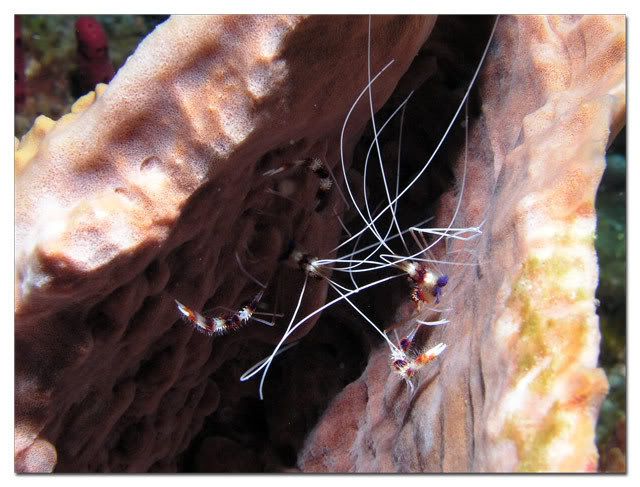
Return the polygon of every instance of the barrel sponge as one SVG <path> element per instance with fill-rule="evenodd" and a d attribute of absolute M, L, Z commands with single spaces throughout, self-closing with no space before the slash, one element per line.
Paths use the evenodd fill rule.
<path fill-rule="evenodd" d="M 270 287 L 264 303 L 278 302 L 283 313 L 290 312 L 300 285 L 298 273 L 288 275 L 277 260 L 292 238 L 316 254 L 326 254 L 336 246 L 341 231 L 337 218 L 315 211 L 314 174 L 295 170 L 275 178 L 263 176 L 265 170 L 306 157 L 320 157 L 330 169 L 339 164 L 340 130 L 345 115 L 366 83 L 369 24 L 367 16 L 256 16 L 173 16 L 147 36 L 110 83 L 79 99 L 69 114 L 54 122 L 42 116 L 16 146 L 16 468 L 21 471 L 122 471 L 175 470 L 178 459 L 220 401 L 219 385 L 209 376 L 231 359 L 240 343 L 249 347 L 246 360 L 260 360 L 266 345 L 276 343 L 281 329 L 258 326 L 212 341 L 180 323 L 174 299 L 200 310 L 213 307 L 237 308 L 256 292 L 256 285 L 239 271 L 236 253 L 263 282 L 284 283 L 276 300 L 276 284 Z M 372 20 L 373 71 L 394 60 L 376 84 L 372 101 L 382 107 L 431 31 L 435 18 L 381 16 Z M 369 107 L 363 104 L 353 112 L 344 141 L 349 155 L 369 116 Z M 326 283 L 313 283 L 300 312 L 309 312 L 326 298 Z M 336 192 L 329 205 L 339 216 L 345 208 Z M 268 192 L 281 183 L 291 188 L 287 198 Z M 297 336 L 307 333 L 314 321 Z"/>

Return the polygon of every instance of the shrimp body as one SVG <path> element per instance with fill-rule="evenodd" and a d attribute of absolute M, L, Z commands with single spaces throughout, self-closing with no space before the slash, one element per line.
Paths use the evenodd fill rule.
<path fill-rule="evenodd" d="M 206 317 L 188 307 L 176 300 L 177 307 L 184 319 L 190 324 L 199 332 L 209 336 L 220 336 L 239 329 L 251 319 L 257 308 L 257 306 L 263 295 L 263 291 L 260 291 L 248 304 L 235 313 L 229 313 L 220 316 Z"/>
<path fill-rule="evenodd" d="M 431 363 L 445 350 L 446 346 L 444 343 L 440 343 L 433 347 L 429 348 L 424 347 L 423 349 L 417 352 L 411 352 L 410 349 L 413 344 L 411 338 L 405 337 L 400 342 L 400 348 L 392 350 L 391 359 L 391 369 L 398 375 L 410 386 L 413 391 L 413 385 L 412 380 L 419 370 Z"/>
<path fill-rule="evenodd" d="M 398 267 L 406 273 L 412 285 L 412 289 L 411 296 L 412 300 L 418 304 L 423 303 L 432 304 L 439 304 L 443 289 L 448 284 L 448 276 L 445 274 L 440 274 L 428 268 L 426 264 L 408 261 L 398 263 Z"/>
<path fill-rule="evenodd" d="M 410 381 L 414 376 L 417 370 L 412 362 L 407 361 L 402 359 L 399 359 L 394 361 L 392 365 L 395 372 L 406 381 Z"/>

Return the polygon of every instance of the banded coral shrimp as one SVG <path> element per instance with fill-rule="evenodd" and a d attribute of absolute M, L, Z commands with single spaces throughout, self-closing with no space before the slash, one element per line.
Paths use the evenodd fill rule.
<path fill-rule="evenodd" d="M 241 381 L 245 381 L 262 372 L 259 390 L 260 397 L 263 398 L 263 387 L 270 365 L 287 339 L 306 321 L 334 304 L 344 301 L 350 306 L 386 341 L 391 353 L 391 361 L 397 373 L 404 379 L 409 381 L 417 371 L 444 351 L 445 345 L 440 343 L 434 347 L 413 349 L 394 344 L 376 323 L 367 316 L 353 301 L 352 296 L 401 276 L 408 275 L 414 282 L 413 293 L 417 302 L 434 301 L 429 303 L 437 305 L 448 282 L 447 274 L 437 270 L 437 265 L 474 265 L 476 264 L 437 260 L 428 254 L 442 239 L 469 241 L 480 235 L 482 224 L 466 227 L 454 227 L 464 192 L 464 179 L 458 198 L 457 208 L 447 227 L 435 228 L 422 227 L 423 223 L 413 224 L 403 231 L 399 220 L 398 202 L 415 184 L 425 172 L 446 140 L 468 99 L 489 49 L 497 24 L 496 19 L 479 61 L 457 108 L 430 157 L 413 178 L 400 190 L 400 177 L 396 174 L 396 195 L 392 197 L 387 182 L 378 139 L 387 122 L 377 129 L 370 95 L 373 83 L 391 63 L 386 65 L 373 78 L 369 70 L 369 82 L 356 99 L 346 117 L 342 131 L 343 135 L 351 113 L 360 99 L 369 92 L 370 106 L 373 117 L 373 141 L 365 159 L 365 165 L 375 144 L 386 198 L 382 203 L 383 209 L 372 213 L 365 192 L 365 216 L 350 189 L 341 139 L 341 164 L 346 191 L 351 199 L 352 207 L 356 210 L 364 225 L 359 231 L 355 232 L 331 251 L 335 252 L 353 243 L 353 252 L 334 258 L 320 259 L 300 250 L 296 255 L 306 276 L 299 295 L 298 303 L 284 334 L 271 355 L 245 372 L 241 377 Z M 325 278 L 338 296 L 296 322 L 295 321 L 310 276 Z M 384 270 L 401 270 L 403 274 L 395 274 L 360 285 L 353 279 L 356 273 L 364 274 Z M 366 233 L 370 233 L 377 242 L 364 248 L 373 250 L 367 257 L 360 259 L 351 258 L 364 250 L 357 250 L 360 239 Z M 333 272 L 346 272 L 351 279 L 353 289 L 325 276 L 320 270 L 325 267 Z M 394 236 L 401 239 L 406 253 L 394 252 L 388 244 L 390 232 L 394 227 L 397 231 Z M 403 236 L 407 231 L 411 233 L 419 248 L 418 252 L 411 252 Z M 376 223 L 386 215 L 390 218 L 386 230 L 380 231 Z M 419 320 L 419 325 L 435 325 L 448 323 L 448 319 L 431 321 Z M 401 110 L 401 128 L 405 102 L 396 108 L 390 119 Z M 435 240 L 428 244 L 422 238 L 423 234 L 434 236 Z M 463 126 L 469 126 L 467 114 Z M 439 313 L 441 309 L 429 308 L 429 310 Z M 389 253 L 378 253 L 383 248 Z M 401 143 L 397 152 L 401 154 Z M 368 56 L 370 67 L 370 50 Z"/>
<path fill-rule="evenodd" d="M 342 194 L 339 184 L 328 166 L 324 163 L 320 157 L 305 157 L 305 158 L 293 161 L 289 161 L 281 166 L 264 172 L 262 176 L 273 176 L 293 168 L 303 167 L 315 175 L 318 181 L 318 188 L 315 196 L 316 201 L 314 210 L 318 212 L 324 210 L 327 205 L 332 188 L 336 187 L 346 203 L 346 200 Z M 278 195 L 280 195 L 276 192 L 272 192 Z"/>
<path fill-rule="evenodd" d="M 265 292 L 267 286 L 250 274 L 244 267 L 237 252 L 235 255 L 239 268 L 242 273 L 261 288 L 253 297 L 253 298 L 238 310 L 233 310 L 223 307 L 217 307 L 203 312 L 202 314 L 190 308 L 176 299 L 175 303 L 184 320 L 194 328 L 195 330 L 208 336 L 221 336 L 239 330 L 251 320 L 261 323 L 268 326 L 274 326 L 275 322 L 262 319 L 257 315 L 268 315 L 274 318 L 283 316 L 276 313 L 264 313 L 258 312 L 258 306 Z M 225 312 L 221 314 L 213 314 L 213 311 L 219 308 Z"/>

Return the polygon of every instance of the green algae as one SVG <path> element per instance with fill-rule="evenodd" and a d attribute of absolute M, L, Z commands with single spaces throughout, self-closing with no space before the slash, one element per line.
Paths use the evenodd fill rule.
<path fill-rule="evenodd" d="M 586 333 L 589 329 L 589 321 L 581 312 L 573 313 L 569 317 L 551 318 L 545 315 L 546 310 L 558 300 L 567 301 L 588 300 L 593 299 L 585 286 L 575 291 L 561 288 L 557 282 L 578 266 L 585 265 L 574 256 L 558 253 L 545 258 L 533 257 L 524 262 L 521 272 L 516 281 L 508 306 L 519 312 L 521 323 L 519 338 L 516 344 L 518 357 L 513 379 L 516 383 L 544 361 L 549 361 L 537 373 L 528 387 L 531 392 L 542 396 L 548 393 L 572 359 L 572 350 L 581 349 L 586 339 Z M 518 422 L 512 419 L 511 424 L 504 426 L 503 435 L 515 441 L 520 459 L 518 470 L 524 472 L 548 470 L 547 456 L 549 445 L 566 431 L 567 426 L 560 409 L 560 405 L 557 401 L 540 424 L 540 429 L 529 434 L 525 430 L 519 431 Z M 570 342 L 565 343 L 554 337 L 568 337 Z M 557 347 L 562 347 L 560 353 Z"/>
<path fill-rule="evenodd" d="M 598 223 L 597 234 L 572 240 L 569 233 L 556 236 L 553 242 L 569 245 L 595 242 L 600 266 L 600 278 L 597 293 L 602 336 L 601 355 L 600 361 L 606 372 L 610 386 L 610 391 L 602 406 L 596 431 L 598 444 L 600 452 L 612 436 L 616 426 L 626 418 L 626 304 L 626 226 L 625 159 L 620 157 L 609 157 L 607 171 L 599 190 L 597 207 Z M 547 259 L 532 257 L 524 263 L 510 299 L 510 305 L 519 311 L 522 321 L 519 341 L 516 346 L 521 347 L 516 365 L 515 380 L 519 380 L 546 357 L 550 356 L 547 342 L 550 338 L 547 333 L 554 327 L 567 327 L 576 331 L 572 336 L 585 338 L 589 322 L 579 315 L 569 321 L 545 319 L 540 311 L 547 307 L 556 299 L 565 297 L 571 301 L 587 301 L 593 298 L 587 287 L 580 287 L 568 296 L 562 296 L 567 292 L 555 284 L 574 268 L 583 264 L 575 258 L 556 253 Z M 524 471 L 537 471 L 545 468 L 544 452 L 551 440 L 562 432 L 562 422 L 550 412 L 541 431 L 537 432 L 531 443 L 525 445 L 520 438 L 518 449 L 521 460 L 519 470 Z M 560 357 L 551 356 L 551 363 L 541 371 L 531 384 L 532 390 L 542 394 L 546 391 L 563 365 Z M 516 440 L 517 423 L 505 426 L 504 434 Z"/>
<path fill-rule="evenodd" d="M 548 465 L 547 458 L 549 447 L 553 441 L 564 433 L 568 428 L 568 424 L 561 417 L 560 405 L 557 401 L 551 408 L 545 417 L 541 428 L 536 431 L 531 440 L 527 441 L 521 441 L 518 450 L 520 461 L 517 471 L 524 472 L 538 472 L 546 470 Z"/>
<path fill-rule="evenodd" d="M 568 292 L 554 284 L 577 266 L 582 266 L 582 262 L 577 258 L 554 254 L 545 259 L 538 257 L 530 257 L 523 265 L 521 273 L 515 283 L 513 292 L 508 305 L 519 310 L 521 321 L 519 341 L 517 346 L 521 348 L 516 365 L 515 381 L 519 380 L 544 358 L 552 356 L 547 341 L 548 332 L 566 324 L 558 320 L 545 317 L 542 312 L 549 304 Z M 550 365 L 545 368 L 534 381 L 533 385 L 536 390 L 542 393 L 546 390 L 557 370 L 558 362 L 554 356 Z M 578 293 L 582 298 L 587 299 L 589 295 L 585 288 L 581 288 Z M 576 320 L 571 320 L 571 325 L 576 325 Z"/>

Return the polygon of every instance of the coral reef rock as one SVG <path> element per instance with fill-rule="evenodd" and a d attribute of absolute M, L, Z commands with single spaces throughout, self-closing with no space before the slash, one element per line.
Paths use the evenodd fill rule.
<path fill-rule="evenodd" d="M 237 308 L 257 292 L 257 284 L 241 271 L 235 255 L 255 278 L 270 283 L 262 304 L 290 316 L 303 280 L 299 271 L 284 269 L 278 259 L 291 241 L 317 255 L 328 255 L 337 243 L 342 229 L 334 215 L 344 212 L 340 194 L 332 191 L 326 210 L 315 211 L 318 176 L 299 167 L 271 177 L 267 172 L 302 158 L 320 158 L 327 167 L 335 168 L 340 159 L 340 133 L 344 117 L 367 82 L 368 16 L 177 16 L 156 27 L 111 81 L 79 99 L 68 114 L 55 122 L 41 115 L 16 147 L 16 188 L 15 469 L 20 472 L 109 472 L 176 471 L 180 457 L 203 427 L 203 421 L 227 398 L 223 385 L 230 381 L 237 387 L 239 374 L 212 380 L 213 373 L 239 355 L 248 367 L 279 339 L 282 330 L 252 322 L 240 333 L 212 339 L 194 331 L 180 320 L 174 298 L 198 310 L 216 307 Z M 373 104 L 379 108 L 386 101 L 434 26 L 435 17 L 373 17 L 371 29 L 372 73 L 395 60 L 379 77 L 373 90 Z M 370 114 L 368 103 L 361 103 L 351 114 L 344 138 L 347 162 Z M 326 298 L 326 283 L 312 282 L 300 313 L 316 309 Z M 246 462 L 234 454 L 239 447 L 228 449 L 234 468 L 261 468 L 248 454 Z M 212 436 L 200 450 L 226 448 L 234 442 Z M 256 383 L 245 383 L 240 394 L 256 396 Z M 312 319 L 295 337 L 305 335 L 316 321 Z"/>
<path fill-rule="evenodd" d="M 604 168 L 606 147 L 625 120 L 625 20 L 623 16 L 508 16 L 499 18 L 495 38 L 479 81 L 482 114 L 471 123 L 466 159 L 463 150 L 455 167 L 457 186 L 441 198 L 437 226 L 447 226 L 454 213 L 466 169 L 464 195 L 455 226 L 482 225 L 483 236 L 475 241 L 457 241 L 447 249 L 450 259 L 477 265 L 451 267 L 444 314 L 452 322 L 431 330 L 427 342 L 449 344 L 435 366 L 418 375 L 415 395 L 410 396 L 407 387 L 389 368 L 389 350 L 383 345 L 373 352 L 364 374 L 335 398 L 309 436 L 297 462 L 303 471 L 405 472 L 410 471 L 595 471 L 599 461 L 593 434 L 599 408 L 608 388 L 605 375 L 597 366 L 600 337 L 594 295 L 599 274 L 594 246 L 595 218 L 594 199 Z M 408 333 L 413 322 L 404 324 Z"/>

